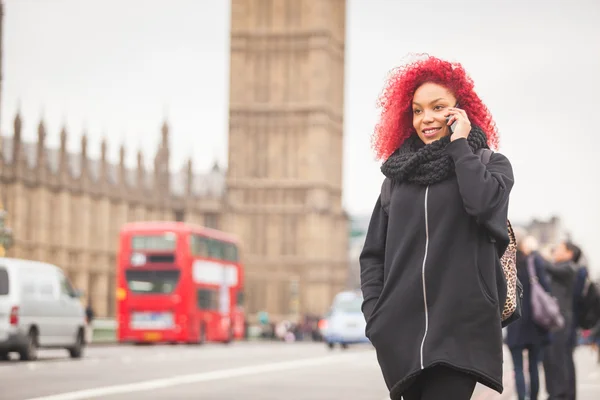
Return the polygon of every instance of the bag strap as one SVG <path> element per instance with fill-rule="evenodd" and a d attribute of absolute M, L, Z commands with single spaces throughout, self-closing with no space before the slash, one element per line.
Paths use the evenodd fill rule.
<path fill-rule="evenodd" d="M 386 214 L 389 214 L 389 206 L 391 201 L 392 181 L 388 178 L 386 177 L 383 182 L 382 184 L 381 193 L 381 205 Z"/>
<path fill-rule="evenodd" d="M 531 283 L 536 283 L 538 282 L 538 278 L 535 269 L 535 263 L 534 256 L 530 254 L 527 258 L 527 267 L 530 280 Z"/>
<path fill-rule="evenodd" d="M 509 220 L 507 218 L 508 234 L 509 238 L 511 242 L 516 244 L 516 236 L 514 232 L 513 228 Z"/>

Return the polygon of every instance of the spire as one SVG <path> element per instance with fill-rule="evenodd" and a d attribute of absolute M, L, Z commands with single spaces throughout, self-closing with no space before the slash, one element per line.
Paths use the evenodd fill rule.
<path fill-rule="evenodd" d="M 119 161 L 120 167 L 124 169 L 125 167 L 125 148 L 124 144 L 121 144 L 119 152 Z"/>
<path fill-rule="evenodd" d="M 64 123 L 63 126 L 61 130 L 60 136 L 61 152 L 63 149 L 66 153 L 67 132 L 66 127 L 66 125 Z"/>
<path fill-rule="evenodd" d="M 189 197 L 190 194 L 191 196 L 192 191 L 193 179 L 193 166 L 192 159 L 191 156 L 187 163 L 186 185 L 186 191 Z"/>
<path fill-rule="evenodd" d="M 140 149 L 137 154 L 137 162 L 138 170 L 144 170 L 144 166 L 142 150 Z"/>
<path fill-rule="evenodd" d="M 106 162 L 107 148 L 107 144 L 106 137 L 103 137 L 101 143 L 101 160 L 103 163 Z"/>
<path fill-rule="evenodd" d="M 87 158 L 87 134 L 85 131 L 82 135 L 81 140 L 81 154 L 82 160 L 86 160 Z"/>
<path fill-rule="evenodd" d="M 67 163 L 67 150 L 66 146 L 67 140 L 67 134 L 66 125 L 63 124 L 60 135 L 60 148 L 59 169 L 59 173 L 62 174 L 66 173 L 68 168 Z"/>
<path fill-rule="evenodd" d="M 169 126 L 167 121 L 166 118 L 163 122 L 161 130 L 162 136 L 162 143 L 164 149 L 168 148 L 169 130 Z"/>
<path fill-rule="evenodd" d="M 137 185 L 140 189 L 145 187 L 145 172 L 144 165 L 143 154 L 141 149 L 139 149 L 137 155 Z"/>
<path fill-rule="evenodd" d="M 107 177 L 107 141 L 105 136 L 102 137 L 101 144 L 100 165 L 100 175 L 99 180 L 100 182 L 105 181 L 106 181 Z"/>
<path fill-rule="evenodd" d="M 119 158 L 120 184 L 123 188 L 127 186 L 126 174 L 125 157 L 125 145 L 121 144 L 119 152 Z"/>
<path fill-rule="evenodd" d="M 40 119 L 40 121 L 38 125 L 38 143 L 39 143 L 43 144 L 45 140 L 46 136 L 45 124 L 44 123 L 43 119 Z"/>
<path fill-rule="evenodd" d="M 38 169 L 43 169 L 45 162 L 45 144 L 46 132 L 44 123 L 42 118 L 38 125 L 38 133 L 37 152 L 36 157 L 37 155 L 37 161 L 36 166 L 37 164 Z"/>
<path fill-rule="evenodd" d="M 15 141 L 19 141 L 19 143 L 21 139 L 22 123 L 20 112 L 20 108 L 19 108 L 15 117 L 13 125 L 14 129 L 14 137 Z"/>
<path fill-rule="evenodd" d="M 88 144 L 87 133 L 84 131 L 81 138 L 81 142 L 80 165 L 80 174 L 81 178 L 86 178 L 88 174 L 88 167 L 87 148 Z"/>
<path fill-rule="evenodd" d="M 13 145 L 13 157 L 12 157 L 14 165 L 18 165 L 22 158 L 21 153 L 21 142 L 22 124 L 20 112 L 20 108 L 15 116 L 14 123 L 14 129 L 13 136 L 14 134 Z"/>

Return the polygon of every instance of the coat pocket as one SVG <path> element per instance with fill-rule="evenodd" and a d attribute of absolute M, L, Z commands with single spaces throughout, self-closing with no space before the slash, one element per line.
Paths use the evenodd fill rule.
<path fill-rule="evenodd" d="M 377 315 L 376 315 L 378 310 L 380 306 L 381 298 L 381 296 L 375 300 L 373 300 L 374 304 L 370 314 L 366 321 L 365 331 L 365 335 L 370 339 L 372 328 L 373 323 Z"/>
<path fill-rule="evenodd" d="M 497 305 L 497 301 L 494 297 L 490 289 L 491 286 L 487 282 L 486 278 L 482 272 L 482 267 L 481 265 L 477 265 L 477 273 L 479 289 L 486 299 L 493 305 Z"/>

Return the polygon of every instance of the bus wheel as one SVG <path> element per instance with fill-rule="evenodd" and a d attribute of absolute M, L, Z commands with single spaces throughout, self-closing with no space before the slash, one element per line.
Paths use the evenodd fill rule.
<path fill-rule="evenodd" d="M 198 344 L 205 344 L 206 342 L 206 326 L 203 322 L 200 326 Z"/>
<path fill-rule="evenodd" d="M 228 335 L 225 341 L 224 340 L 224 344 L 230 344 L 234 339 L 234 335 L 233 330 L 234 329 L 230 328 L 228 334 Z"/>
<path fill-rule="evenodd" d="M 335 345 L 333 342 L 327 342 L 327 347 L 331 350 L 333 350 Z"/>

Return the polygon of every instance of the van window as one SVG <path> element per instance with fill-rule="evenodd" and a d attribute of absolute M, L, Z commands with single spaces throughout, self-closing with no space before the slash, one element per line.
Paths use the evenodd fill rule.
<path fill-rule="evenodd" d="M 0 295 L 8 295 L 9 293 L 9 279 L 7 270 L 3 267 L 0 267 Z"/>
<path fill-rule="evenodd" d="M 71 297 L 75 297 L 75 292 L 69 281 L 66 277 L 62 276 L 61 277 L 61 292 L 66 296 Z"/>

